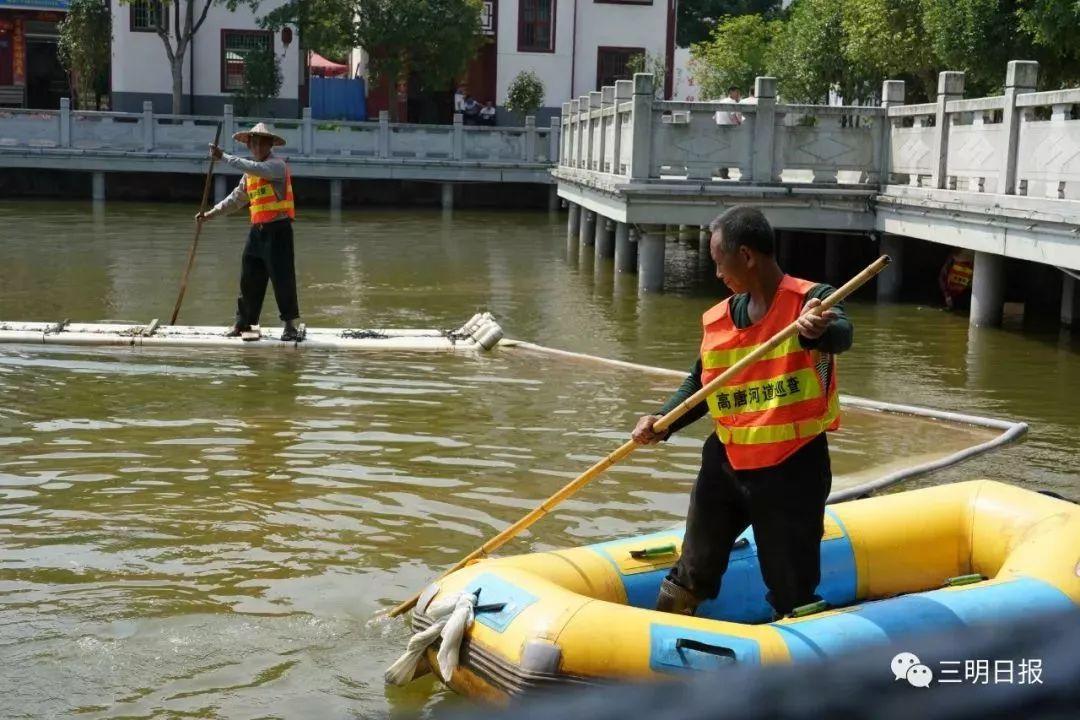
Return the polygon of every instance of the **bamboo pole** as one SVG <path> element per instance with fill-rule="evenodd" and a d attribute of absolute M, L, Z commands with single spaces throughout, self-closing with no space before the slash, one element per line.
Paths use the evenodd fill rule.
<path fill-rule="evenodd" d="M 486 556 L 529 527 L 606 470 L 632 453 L 639 446 L 634 440 L 629 440 L 555 493 L 523 517 L 475 550 L 441 575 L 440 579 L 464 567 L 477 558 Z M 755 350 L 737 362 L 660 419 L 654 425 L 654 430 L 661 432 L 745 369 L 798 333 L 798 322 L 793 322 Z M 808 312 L 819 315 L 843 300 L 883 270 L 891 261 L 888 255 L 883 255 L 838 289 L 818 306 Z M 419 593 L 395 607 L 389 613 L 389 617 L 395 617 L 413 608 L 419 597 Z"/>
<path fill-rule="evenodd" d="M 192 269 L 204 220 L 196 222 L 196 227 L 192 244 L 190 248 L 186 267 L 184 271 L 178 296 L 170 320 L 170 325 L 175 325 L 186 290 L 190 273 Z M 214 166 L 216 158 L 211 154 L 210 162 L 206 176 L 200 208 L 200 213 L 204 213 L 207 208 Z M 213 147 L 217 148 L 219 144 L 222 125 L 219 121 L 216 129 Z"/>

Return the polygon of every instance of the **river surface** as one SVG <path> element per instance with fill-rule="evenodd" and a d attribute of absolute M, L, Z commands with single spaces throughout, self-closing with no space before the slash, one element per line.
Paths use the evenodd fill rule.
<path fill-rule="evenodd" d="M 428 712 L 462 702 L 427 680 L 405 689 L 385 689 L 381 672 L 402 651 L 408 633 L 400 621 L 371 620 L 377 611 L 406 596 L 619 444 L 637 416 L 655 410 L 678 380 L 598 364 L 504 351 L 480 356 L 160 349 L 140 350 L 0 345 L 0 664 L 0 717 L 224 717 L 233 718 L 370 717 Z M 699 341 L 698 318 L 721 291 L 694 242 L 668 245 L 669 293 L 638 297 L 633 276 L 613 276 L 610 264 L 565 257 L 564 215 L 373 210 L 305 213 L 297 228 L 301 310 L 311 326 L 452 328 L 481 308 L 494 312 L 509 336 L 587 353 L 678 369 L 690 367 Z M 842 390 L 849 394 L 1028 421 L 1032 430 L 1023 442 L 913 483 L 907 487 L 986 476 L 1079 498 L 1080 338 L 1055 328 L 969 330 L 965 319 L 930 307 L 852 302 L 847 306 L 856 326 L 856 346 L 840 360 Z M 146 321 L 169 316 L 190 241 L 190 212 L 178 206 L 0 203 L 0 320 Z M 506 548 L 508 553 L 547 549 L 664 528 L 682 520 L 706 425 L 702 422 L 661 448 L 637 452 Z M 832 438 L 837 488 L 907 457 L 924 457 L 985 439 L 985 433 L 889 416 L 848 413 L 845 430 Z M 180 319 L 186 323 L 226 325 L 232 317 L 245 223 L 236 217 L 207 225 Z M 275 328 L 276 309 L 268 296 L 262 324 Z"/>

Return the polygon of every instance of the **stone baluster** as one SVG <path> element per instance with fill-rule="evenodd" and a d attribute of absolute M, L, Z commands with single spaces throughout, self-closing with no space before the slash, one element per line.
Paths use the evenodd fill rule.
<path fill-rule="evenodd" d="M 1034 61 L 1009 61 L 1004 96 L 1003 121 L 1003 131 L 1006 141 L 999 173 L 998 194 L 1016 194 L 1020 119 L 1016 104 L 1017 95 L 1035 91 L 1038 74 L 1038 63 Z"/>
<path fill-rule="evenodd" d="M 775 143 L 776 87 L 776 79 L 772 77 L 756 77 L 755 82 L 755 94 L 758 99 L 754 119 L 754 134 L 751 165 L 753 182 L 768 183 L 779 179 L 779 172 L 783 169 L 774 157 Z"/>
<path fill-rule="evenodd" d="M 932 173 L 932 187 L 939 189 L 944 189 L 948 187 L 948 171 L 947 167 L 948 153 L 949 130 L 951 125 L 951 117 L 947 110 L 947 103 L 962 98 L 964 89 L 964 73 L 956 71 L 944 71 L 939 73 L 936 103 L 936 122 L 934 134 L 934 163 Z"/>
<path fill-rule="evenodd" d="M 631 180 L 647 180 L 651 174 L 651 154 L 654 93 L 654 78 L 651 74 L 635 73 L 633 80 L 633 109 L 631 115 L 632 133 L 632 145 L 629 166 Z"/>

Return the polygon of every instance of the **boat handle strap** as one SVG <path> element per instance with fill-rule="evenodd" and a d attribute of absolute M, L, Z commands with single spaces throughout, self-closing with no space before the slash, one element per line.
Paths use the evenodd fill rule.
<path fill-rule="evenodd" d="M 710 654 L 719 657 L 728 659 L 733 662 L 736 660 L 735 652 L 730 648 L 723 646 L 709 644 L 690 638 L 678 638 L 675 645 L 676 650 L 680 651 L 685 650 L 690 650 Z"/>
<path fill-rule="evenodd" d="M 673 543 L 665 545 L 629 551 L 630 556 L 635 559 L 641 559 L 674 555 L 676 552 L 676 545 Z"/>

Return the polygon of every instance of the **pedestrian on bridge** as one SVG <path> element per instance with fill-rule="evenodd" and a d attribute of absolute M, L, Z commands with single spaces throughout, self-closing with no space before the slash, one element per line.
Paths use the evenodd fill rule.
<path fill-rule="evenodd" d="M 838 391 L 834 355 L 851 347 L 853 330 L 840 305 L 819 315 L 806 314 L 834 292 L 835 288 L 786 275 L 776 261 L 774 231 L 760 210 L 736 206 L 712 221 L 710 251 L 718 277 L 735 293 L 704 313 L 700 356 L 682 385 L 657 414 L 640 418 L 631 436 L 640 444 L 653 444 L 709 413 L 716 426 L 703 445 L 701 466 L 691 496 L 681 556 L 660 587 L 657 610 L 692 615 L 700 603 L 717 596 L 735 541 L 752 525 L 767 599 L 779 618 L 822 600 L 815 592 L 820 581 L 820 545 L 824 529 L 824 509 L 832 478 L 826 432 L 839 426 Z M 797 320 L 799 333 L 762 358 L 672 424 L 667 433 L 656 433 L 654 423 L 771 337 Z"/>
<path fill-rule="evenodd" d="M 254 159 L 250 160 L 225 153 L 217 146 L 211 145 L 210 152 L 212 156 L 243 172 L 240 182 L 228 196 L 209 210 L 195 217 L 200 223 L 222 214 L 248 206 L 251 226 L 242 257 L 240 288 L 234 325 L 226 335 L 230 337 L 242 337 L 258 324 L 268 282 L 272 282 L 280 317 L 285 325 L 280 340 L 293 343 L 302 339 L 298 323 L 300 317 L 295 276 L 293 229 L 295 211 L 290 169 L 286 162 L 273 154 L 272 149 L 286 144 L 284 138 L 274 134 L 266 124 L 259 122 L 251 130 L 234 134 L 233 139 L 247 145 Z"/>

